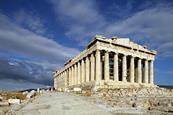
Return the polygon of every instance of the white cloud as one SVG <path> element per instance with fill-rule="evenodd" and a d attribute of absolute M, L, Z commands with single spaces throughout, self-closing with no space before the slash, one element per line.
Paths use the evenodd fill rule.
<path fill-rule="evenodd" d="M 27 11 L 27 12 L 23 10 L 20 10 L 16 12 L 12 15 L 12 17 L 15 22 L 23 27 L 24 27 L 38 34 L 43 34 L 45 33 L 47 28 L 45 26 L 45 20 L 35 13 L 31 12 L 32 11 Z"/>
<path fill-rule="evenodd" d="M 168 45 L 173 43 L 173 28 L 172 24 L 173 16 L 173 7 L 171 7 L 171 5 L 163 3 L 158 3 L 158 6 L 157 4 L 152 7 L 147 7 L 147 9 L 144 9 L 140 11 L 134 13 L 125 19 L 121 20 L 109 21 L 104 15 L 100 13 L 95 2 L 86 0 L 78 1 L 74 2 L 66 0 L 66 1 L 61 0 L 59 1 L 52 0 L 52 3 L 54 7 L 54 11 L 56 12 L 57 18 L 61 17 L 65 24 L 68 24 L 65 26 L 67 30 L 65 34 L 69 37 L 81 42 L 81 44 L 86 43 L 90 38 L 96 34 L 102 34 L 108 36 L 117 35 L 121 37 L 131 37 L 134 41 L 142 43 L 146 45 L 149 45 L 149 47 L 158 50 L 159 54 L 163 55 L 161 56 L 173 57 L 173 53 L 171 53 L 173 49 L 172 45 Z M 130 6 L 127 5 L 127 7 L 131 8 L 133 4 L 130 4 Z M 114 10 L 115 14 L 118 12 Z"/>
<path fill-rule="evenodd" d="M 2 14 L 0 14 L 0 42 L 0 49 L 15 54 L 24 56 L 41 61 L 47 61 L 51 63 L 53 63 L 62 64 L 66 59 L 70 58 L 75 55 L 79 53 L 79 52 L 77 49 L 65 47 L 49 38 L 39 35 L 36 34 L 23 28 L 11 22 L 13 21 L 8 17 Z"/>
<path fill-rule="evenodd" d="M 90 38 L 92 34 L 99 33 L 102 27 L 104 27 L 105 23 L 104 18 L 100 14 L 97 9 L 95 3 L 89 0 L 90 1 L 84 0 L 78 1 L 64 0 L 55 1 L 57 0 L 51 0 L 51 2 L 53 6 L 53 8 L 57 16 L 57 19 L 62 21 L 67 29 L 68 30 L 64 33 L 70 38 L 72 38 L 80 41 L 81 42 L 85 42 L 86 37 L 87 38 Z"/>
<path fill-rule="evenodd" d="M 71 58 L 80 52 L 78 50 L 74 48 L 70 48 L 62 45 L 56 42 L 52 39 L 45 37 L 39 32 L 45 32 L 44 30 L 44 26 L 39 19 L 39 17 L 37 21 L 37 18 L 23 13 L 14 16 L 14 17 L 9 17 L 1 13 L 0 14 L 0 51 L 3 51 L 3 53 L 0 52 L 1 57 L 0 62 L 0 81 L 4 82 L 3 83 L 3 85 L 1 82 L 1 87 L 0 89 L 14 89 L 14 88 L 18 89 L 22 87 L 24 88 L 39 87 L 43 87 L 46 85 L 51 85 L 52 83 L 52 72 L 59 68 L 63 66 L 63 64 L 67 59 Z M 18 60 L 14 59 L 17 57 L 23 57 L 30 60 L 31 61 L 23 60 Z M 7 55 L 7 59 L 3 59 L 3 55 Z M 14 19 L 15 16 L 16 16 L 15 22 Z M 13 60 L 9 59 L 9 57 L 13 59 Z M 9 84 L 9 88 L 7 85 L 5 84 Z M 20 83 L 23 82 L 25 83 Z"/>
<path fill-rule="evenodd" d="M 129 36 L 134 36 L 136 40 L 138 40 L 147 41 L 150 46 L 150 47 L 155 48 L 162 54 L 169 54 L 170 57 L 171 56 L 173 56 L 171 52 L 171 55 L 167 52 L 170 52 L 173 48 L 170 44 L 172 44 L 173 42 L 173 37 L 172 39 L 173 33 L 173 28 L 171 25 L 173 18 L 173 12 L 172 7 L 167 8 L 161 7 L 155 7 L 157 8 L 147 9 L 142 11 L 135 14 L 127 19 L 117 23 L 112 24 L 108 26 L 107 25 L 107 30 L 106 30 L 109 34 L 116 33 L 120 35 Z M 164 56 L 168 56 L 168 55 L 164 55 Z"/>

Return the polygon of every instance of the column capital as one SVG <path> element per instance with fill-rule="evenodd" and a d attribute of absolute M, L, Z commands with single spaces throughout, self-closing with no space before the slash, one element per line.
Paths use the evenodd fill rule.
<path fill-rule="evenodd" d="M 131 58 L 135 58 L 135 56 L 134 55 L 130 55 Z"/>
<path fill-rule="evenodd" d="M 109 50 L 105 49 L 103 50 L 107 53 L 109 53 Z"/>
<path fill-rule="evenodd" d="M 138 60 L 142 60 L 143 59 L 139 57 Z"/>
<path fill-rule="evenodd" d="M 149 61 L 149 59 L 148 58 L 144 58 L 145 61 Z"/>
<path fill-rule="evenodd" d="M 96 49 L 95 51 L 100 51 L 100 49 Z"/>
<path fill-rule="evenodd" d="M 120 53 L 116 52 L 112 52 L 115 54 L 113 55 L 118 55 Z"/>
<path fill-rule="evenodd" d="M 122 55 L 123 55 L 123 57 L 128 55 L 123 53 Z"/>
<path fill-rule="evenodd" d="M 94 57 L 94 53 L 93 51 L 90 55 Z"/>

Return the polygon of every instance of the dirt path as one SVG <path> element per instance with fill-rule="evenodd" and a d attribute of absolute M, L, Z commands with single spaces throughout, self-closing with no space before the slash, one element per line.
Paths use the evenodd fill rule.
<path fill-rule="evenodd" d="M 55 93 L 45 93 L 40 96 L 36 97 L 36 99 L 31 102 L 21 109 L 19 111 L 15 112 L 15 114 L 20 115 L 112 115 L 112 113 L 111 113 L 105 109 L 99 107 L 94 104 L 91 103 L 85 100 L 81 97 L 79 96 L 75 96 L 65 93 L 57 93 L 53 92 Z"/>

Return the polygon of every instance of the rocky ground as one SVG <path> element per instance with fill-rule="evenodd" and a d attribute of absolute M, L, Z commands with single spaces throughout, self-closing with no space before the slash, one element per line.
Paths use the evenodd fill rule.
<path fill-rule="evenodd" d="M 155 115 L 164 114 L 173 114 L 173 91 L 172 89 L 154 88 L 143 88 L 139 89 L 116 89 L 112 90 L 104 89 L 100 90 L 97 92 L 93 94 L 93 96 L 99 98 L 100 102 L 101 103 L 107 106 L 107 108 L 109 108 L 111 112 L 116 113 L 127 113 L 125 112 L 131 113 L 135 113 L 136 110 L 140 111 L 143 114 L 157 114 Z"/>
<path fill-rule="evenodd" d="M 99 115 L 124 114 L 140 114 L 163 115 L 172 115 L 173 113 L 173 90 L 171 89 L 153 88 L 143 88 L 139 89 L 105 89 L 99 90 L 96 92 L 86 91 L 72 92 L 66 93 L 68 92 L 45 92 L 30 99 L 24 103 L 22 103 L 19 105 L 12 105 L 6 114 L 7 115 L 72 115 L 70 114 L 79 115 Z M 5 110 L 7 111 L 7 107 Z"/>
<path fill-rule="evenodd" d="M 60 92 L 46 92 L 40 96 L 36 96 L 34 100 L 22 107 L 13 106 L 13 107 L 10 111 L 5 114 L 8 115 L 111 115 L 113 114 L 106 109 L 101 108 L 95 104 L 90 101 L 87 101 L 86 97 L 84 97 L 72 94 Z M 16 109 L 19 108 L 21 109 Z"/>

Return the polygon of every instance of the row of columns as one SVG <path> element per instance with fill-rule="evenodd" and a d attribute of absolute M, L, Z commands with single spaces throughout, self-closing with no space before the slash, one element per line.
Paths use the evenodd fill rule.
<path fill-rule="evenodd" d="M 93 52 L 90 56 L 85 57 L 85 61 L 83 57 L 83 59 L 77 62 L 65 70 L 62 75 L 64 75 L 65 76 L 64 81 L 65 79 L 65 86 L 68 86 L 80 84 L 85 82 L 94 81 L 98 81 L 102 80 L 101 61 L 101 53 L 98 49 L 97 51 L 96 49 L 95 56 Z M 153 60 L 150 60 L 150 68 L 148 68 L 148 63 L 149 61 L 145 59 L 144 66 L 144 78 L 143 83 L 149 83 L 153 84 Z M 104 79 L 105 81 L 109 81 L 110 79 L 110 72 L 109 57 L 109 53 L 107 50 L 104 54 Z M 116 81 L 119 81 L 119 74 L 118 53 L 114 53 L 114 62 L 113 66 L 114 70 L 113 77 L 115 78 L 112 80 Z M 122 80 L 123 82 L 127 82 L 127 56 L 125 55 L 123 55 L 122 60 Z M 135 64 L 134 57 L 132 56 L 130 56 L 130 82 L 133 83 L 135 82 Z M 142 83 L 142 65 L 141 60 L 142 59 L 138 58 L 137 63 L 137 69 L 136 82 L 138 83 Z M 150 78 L 149 80 L 149 76 L 150 74 Z"/>
<path fill-rule="evenodd" d="M 69 76 L 66 76 L 70 79 L 68 80 L 69 82 L 69 86 L 74 85 L 86 82 L 98 80 L 101 80 L 101 67 L 100 69 L 101 63 L 100 56 L 100 51 L 98 50 L 96 50 L 95 57 L 93 52 L 90 57 L 91 58 L 87 57 L 89 56 L 85 57 L 85 60 L 83 59 L 79 61 L 70 67 L 68 68 Z"/>

